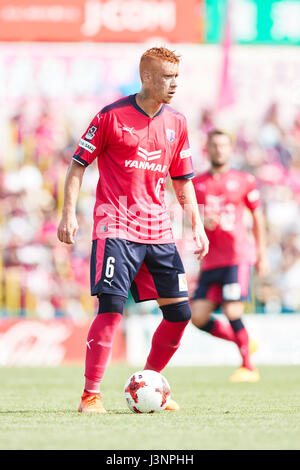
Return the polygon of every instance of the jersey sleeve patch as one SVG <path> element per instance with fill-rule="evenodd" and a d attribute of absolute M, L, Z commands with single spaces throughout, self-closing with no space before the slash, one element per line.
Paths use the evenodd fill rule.
<path fill-rule="evenodd" d="M 107 143 L 107 134 L 108 136 L 107 128 L 110 122 L 109 115 L 110 113 L 103 114 L 101 111 L 93 119 L 90 123 L 88 127 L 81 137 L 74 155 L 73 158 L 81 164 L 87 166 L 91 164 L 96 158 L 100 156 Z"/>
<path fill-rule="evenodd" d="M 187 158 L 192 156 L 191 148 L 187 148 L 189 149 L 182 150 L 180 153 L 180 158 L 182 159 Z"/>
<path fill-rule="evenodd" d="M 81 138 L 79 143 L 79 147 L 80 147 L 86 150 L 91 153 L 93 153 L 95 151 L 96 147 L 89 142 L 82 138 Z"/>
<path fill-rule="evenodd" d="M 191 148 L 189 142 L 187 128 L 186 119 L 184 119 L 179 138 L 178 144 L 173 156 L 169 171 L 170 175 L 172 179 L 179 177 L 186 178 L 186 175 L 192 175 L 193 173 L 192 155 Z"/>
<path fill-rule="evenodd" d="M 98 128 L 97 126 L 92 125 L 88 130 L 85 136 L 86 141 L 87 140 L 91 140 L 93 139 Z"/>

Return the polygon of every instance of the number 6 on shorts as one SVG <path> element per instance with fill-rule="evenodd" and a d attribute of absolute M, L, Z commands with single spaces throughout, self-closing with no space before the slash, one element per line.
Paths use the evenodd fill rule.
<path fill-rule="evenodd" d="M 106 266 L 105 275 L 107 278 L 112 278 L 114 274 L 114 268 L 115 258 L 111 256 L 107 258 Z"/>

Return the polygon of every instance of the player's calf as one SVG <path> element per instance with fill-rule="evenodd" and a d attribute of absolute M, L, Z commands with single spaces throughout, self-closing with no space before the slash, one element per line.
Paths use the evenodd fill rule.
<path fill-rule="evenodd" d="M 99 299 L 99 311 L 89 329 L 86 345 L 85 376 L 85 393 L 94 394 L 99 394 L 101 381 L 104 374 L 111 351 L 114 337 L 116 330 L 121 320 L 126 298 L 121 296 L 106 294 L 102 294 Z"/>
<path fill-rule="evenodd" d="M 179 302 L 175 302 L 165 305 L 159 306 L 163 314 L 163 319 L 154 334 L 152 340 L 152 346 L 144 369 L 150 369 L 159 372 L 166 366 L 179 347 L 185 329 L 191 318 L 191 312 L 189 302 L 187 299 Z M 180 409 L 178 404 L 174 400 L 170 399 L 169 403 L 165 410 L 173 411 L 177 411 Z"/>
<path fill-rule="evenodd" d="M 231 341 L 235 341 L 235 337 L 231 327 L 228 322 L 223 322 L 211 316 L 215 310 L 217 306 L 215 303 L 208 299 L 196 299 L 192 301 L 192 323 L 199 329 L 216 337 L 226 340 Z"/>
<path fill-rule="evenodd" d="M 159 306 L 163 314 L 163 319 L 155 332 L 152 339 L 152 346 L 146 364 L 145 369 L 151 369 L 160 372 L 168 363 L 179 347 L 181 339 L 185 329 L 191 318 L 191 312 L 188 299 L 180 302 L 175 302 L 167 305 Z"/>

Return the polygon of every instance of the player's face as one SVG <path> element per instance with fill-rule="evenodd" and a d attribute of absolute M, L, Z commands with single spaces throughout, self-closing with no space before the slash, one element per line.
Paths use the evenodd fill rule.
<path fill-rule="evenodd" d="M 210 140 L 207 145 L 207 150 L 209 158 L 213 166 L 220 167 L 227 164 L 229 159 L 231 155 L 232 149 L 230 138 L 226 135 L 214 135 Z"/>
<path fill-rule="evenodd" d="M 152 98 L 161 103 L 169 103 L 172 99 L 176 91 L 177 86 L 178 70 L 178 64 L 173 63 L 166 61 L 158 61 L 158 60 L 154 62 L 152 71 L 151 72 L 151 79 L 149 85 L 149 89 Z"/>

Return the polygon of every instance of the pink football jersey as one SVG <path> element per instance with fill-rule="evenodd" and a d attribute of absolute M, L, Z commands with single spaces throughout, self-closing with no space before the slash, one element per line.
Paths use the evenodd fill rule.
<path fill-rule="evenodd" d="M 256 181 L 254 176 L 250 174 L 234 170 L 230 170 L 222 174 L 214 175 L 209 172 L 204 173 L 197 176 L 193 180 L 198 204 L 203 205 L 205 217 L 211 221 L 206 226 L 206 233 L 210 243 L 210 247 L 209 252 L 203 261 L 201 266 L 203 270 L 239 264 L 243 262 L 253 263 L 255 256 L 254 248 L 248 234 L 248 229 L 245 223 L 245 210 L 246 208 L 253 212 L 260 204 L 259 192 L 256 185 Z"/>
<path fill-rule="evenodd" d="M 156 244 L 174 242 L 168 213 L 164 198 L 165 183 L 168 173 L 173 178 L 192 178 L 193 170 L 185 117 L 167 105 L 163 105 L 159 112 L 151 119 L 137 104 L 133 94 L 104 108 L 95 116 L 87 130 L 81 138 L 73 159 L 86 166 L 92 163 L 97 158 L 99 174 L 94 211 L 93 239 L 110 238 L 120 238 L 135 242 Z"/>

